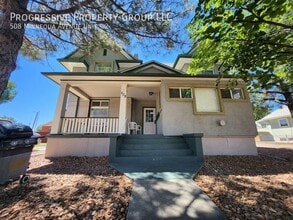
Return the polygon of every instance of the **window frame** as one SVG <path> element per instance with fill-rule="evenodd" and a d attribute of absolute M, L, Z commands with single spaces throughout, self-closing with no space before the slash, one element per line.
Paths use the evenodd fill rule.
<path fill-rule="evenodd" d="M 112 62 L 96 62 L 94 67 L 94 71 L 98 73 L 104 73 L 113 72 L 113 66 Z M 109 65 L 109 71 L 97 71 L 97 65 L 99 65 L 100 64 L 105 64 Z M 103 68 L 105 68 L 104 66 Z"/>
<path fill-rule="evenodd" d="M 243 101 L 247 99 L 245 94 L 243 88 L 237 88 L 239 87 L 231 89 L 221 88 L 219 89 L 220 97 L 221 99 L 226 101 L 230 100 L 235 101 Z M 234 98 L 233 94 L 233 90 L 240 90 L 241 96 L 241 98 L 237 99 L 238 98 Z M 222 93 L 222 89 L 223 91 L 228 90 L 230 94 L 230 98 L 223 97 Z"/>
<path fill-rule="evenodd" d="M 110 100 L 104 99 L 94 99 L 92 100 L 91 100 L 90 104 L 89 113 L 89 117 L 92 118 L 107 118 L 109 117 L 110 109 Z M 92 109 L 107 109 L 107 116 L 105 117 L 96 116 L 92 116 L 91 111 L 92 113 Z M 94 101 L 95 102 L 100 102 L 100 105 L 98 106 L 93 106 Z M 106 103 L 108 103 L 107 106 L 103 106 L 102 104 L 103 102 Z"/>
<path fill-rule="evenodd" d="M 193 110 L 195 115 L 221 115 L 225 114 L 224 111 L 223 103 L 222 103 L 220 91 L 218 88 L 211 86 L 197 86 L 193 87 L 194 98 L 193 99 Z M 207 111 L 198 111 L 197 108 L 197 103 L 196 94 L 195 90 L 197 89 L 214 89 L 216 93 L 217 97 L 218 104 L 219 109 L 220 110 L 215 112 Z"/>
<path fill-rule="evenodd" d="M 193 93 L 193 89 L 192 87 L 184 86 L 168 86 L 168 99 L 171 101 L 192 101 L 194 96 Z M 191 96 L 190 98 L 186 98 L 182 97 L 182 89 L 189 89 L 190 91 Z M 176 97 L 172 98 L 171 96 L 170 89 L 178 89 L 179 91 L 179 97 Z"/>

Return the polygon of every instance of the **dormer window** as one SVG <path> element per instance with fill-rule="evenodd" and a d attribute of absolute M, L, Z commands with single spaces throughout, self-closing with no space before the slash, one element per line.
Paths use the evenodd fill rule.
<path fill-rule="evenodd" d="M 95 66 L 95 71 L 98 72 L 112 72 L 112 64 L 109 62 L 110 63 L 104 62 L 100 63 L 96 63 Z"/>

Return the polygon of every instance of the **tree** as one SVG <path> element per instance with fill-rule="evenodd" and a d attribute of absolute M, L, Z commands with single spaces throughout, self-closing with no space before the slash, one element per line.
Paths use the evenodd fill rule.
<path fill-rule="evenodd" d="M 0 104 L 4 104 L 3 103 L 11 101 L 16 95 L 17 93 L 15 89 L 16 88 L 15 83 L 14 83 L 10 81 L 9 81 L 6 88 L 2 94 L 2 96 L 0 98 Z"/>
<path fill-rule="evenodd" d="M 128 44 L 133 40 L 136 39 L 148 46 L 150 41 L 169 47 L 181 42 L 181 31 L 184 26 L 181 23 L 171 22 L 173 19 L 182 18 L 188 15 L 189 10 L 192 10 L 187 0 L 164 1 L 158 0 L 66 0 L 0 0 L 0 93 L 1 95 L 8 81 L 10 75 L 16 66 L 15 62 L 20 49 L 22 46 L 22 53 L 29 56 L 34 59 L 39 58 L 43 51 L 56 51 L 61 42 L 81 48 L 87 53 L 92 52 L 95 47 L 100 46 L 119 50 L 119 46 L 113 42 Z"/>
<path fill-rule="evenodd" d="M 216 64 L 219 66 L 221 76 L 228 74 L 234 78 L 230 81 L 234 87 L 240 77 L 247 83 L 248 87 L 251 91 L 267 94 L 266 100 L 273 100 L 282 104 L 286 104 L 289 108 L 293 118 L 293 21 L 293 5 L 291 0 L 219 0 L 209 1 L 199 0 L 198 4 L 195 10 L 195 15 L 189 26 L 189 30 L 192 38 L 197 49 L 195 53 L 192 65 L 189 71 L 194 74 L 210 68 Z"/>
<path fill-rule="evenodd" d="M 267 102 L 267 101 L 264 100 L 263 94 L 257 93 L 249 93 L 250 100 L 252 104 L 253 110 L 253 114 L 255 121 L 256 121 L 264 117 L 270 113 L 272 109 Z"/>

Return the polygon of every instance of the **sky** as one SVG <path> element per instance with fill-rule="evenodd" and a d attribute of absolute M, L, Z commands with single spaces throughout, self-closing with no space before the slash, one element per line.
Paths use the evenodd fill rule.
<path fill-rule="evenodd" d="M 32 61 L 20 55 L 18 56 L 17 67 L 12 73 L 10 79 L 12 81 L 16 84 L 17 95 L 12 101 L 0 105 L 0 117 L 6 116 L 14 118 L 17 122 L 31 126 L 33 126 L 35 118 L 38 112 L 37 122 L 34 129 L 43 124 L 53 120 L 54 115 L 59 92 L 59 85 L 50 80 L 43 75 L 42 72 L 68 72 L 56 59 L 61 58 L 72 52 L 72 50 L 67 51 L 57 52 L 48 57 L 38 61 Z M 189 48 L 185 48 L 185 50 L 162 50 L 160 54 L 156 53 L 151 54 L 147 54 L 138 47 L 131 51 L 129 51 L 133 54 L 137 53 L 140 59 L 146 62 L 150 60 L 155 60 L 167 64 L 173 63 L 178 55 L 183 52 L 187 52 Z"/>

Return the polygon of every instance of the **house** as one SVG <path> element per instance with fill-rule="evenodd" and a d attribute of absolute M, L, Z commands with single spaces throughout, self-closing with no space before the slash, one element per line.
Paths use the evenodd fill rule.
<path fill-rule="evenodd" d="M 267 141 L 286 142 L 293 142 L 293 120 L 291 116 L 290 112 L 287 106 L 282 106 L 282 107 L 274 111 L 256 122 L 260 141 Z"/>
<path fill-rule="evenodd" d="M 60 92 L 46 152 L 46 157 L 54 157 L 71 155 L 84 156 L 94 156 L 109 155 L 110 138 L 129 133 L 129 122 L 135 122 L 139 127 L 140 137 L 155 139 L 155 135 L 162 136 L 180 136 L 186 134 L 194 134 L 196 138 L 199 138 L 205 155 L 257 155 L 254 137 L 258 134 L 252 114 L 252 108 L 244 82 L 239 82 L 236 88 L 229 90 L 225 89 L 228 78 L 222 79 L 219 86 L 214 85 L 218 77 L 217 73 L 213 71 L 195 76 L 187 75 L 186 71 L 191 62 L 190 54 L 179 55 L 175 62 L 173 68 L 153 60 L 145 63 L 124 50 L 118 52 L 103 48 L 99 48 L 93 55 L 88 56 L 77 50 L 65 57 L 58 60 L 69 72 L 48 72 L 42 73 L 51 80 L 60 85 Z"/>

